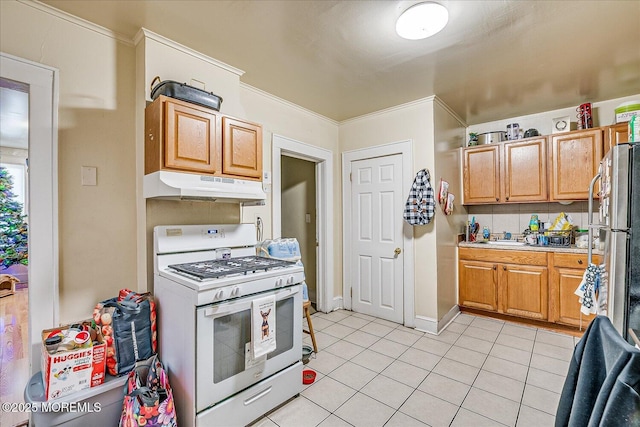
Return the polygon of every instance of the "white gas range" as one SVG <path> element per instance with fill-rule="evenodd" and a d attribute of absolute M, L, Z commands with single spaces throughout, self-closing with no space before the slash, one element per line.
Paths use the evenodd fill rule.
<path fill-rule="evenodd" d="M 176 403 L 179 424 L 187 426 L 245 425 L 302 391 L 302 365 L 300 361 L 302 344 L 302 295 L 301 282 L 305 279 L 302 266 L 290 262 L 255 256 L 256 230 L 254 224 L 162 226 L 154 227 L 154 293 L 158 303 L 160 356 L 168 369 Z M 276 316 L 276 350 L 257 359 L 251 357 L 252 301 L 266 296 L 274 297 Z"/>

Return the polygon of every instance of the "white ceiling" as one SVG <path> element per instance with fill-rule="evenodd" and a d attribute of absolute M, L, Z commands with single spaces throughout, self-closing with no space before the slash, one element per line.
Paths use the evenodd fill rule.
<path fill-rule="evenodd" d="M 243 82 L 330 118 L 340 121 L 435 94 L 470 125 L 495 120 L 636 94 L 640 92 L 640 1 L 437 1 L 448 8 L 450 17 L 447 27 L 432 38 L 415 41 L 403 40 L 395 34 L 395 21 L 402 11 L 419 1 L 274 1 L 270 0 L 220 1 L 109 1 L 43 0 L 47 4 L 110 29 L 130 39 L 143 27 L 245 71 Z"/>

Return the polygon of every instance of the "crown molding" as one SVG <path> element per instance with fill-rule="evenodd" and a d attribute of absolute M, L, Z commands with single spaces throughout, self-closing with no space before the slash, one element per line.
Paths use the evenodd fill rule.
<path fill-rule="evenodd" d="M 338 126 L 339 122 L 315 112 L 311 110 L 307 109 L 289 101 L 285 100 L 267 92 L 242 82 L 240 82 L 240 88 L 253 92 L 294 109 L 310 115 L 314 116 L 319 119 L 327 122 L 333 125 Z"/>
<path fill-rule="evenodd" d="M 127 45 L 134 46 L 133 42 L 130 38 L 106 28 L 81 18 L 60 10 L 48 5 L 35 0 L 18 0 L 18 2 L 53 16 L 105 36 Z"/>
<path fill-rule="evenodd" d="M 339 125 L 348 124 L 362 120 L 372 118 L 390 113 L 391 112 L 402 110 L 411 107 L 418 106 L 424 104 L 432 103 L 436 97 L 434 95 L 427 97 L 412 101 L 384 109 L 369 113 L 359 116 L 341 121 Z"/>
<path fill-rule="evenodd" d="M 175 49 L 194 57 L 230 72 L 239 76 L 242 76 L 245 72 L 242 70 L 199 52 L 195 50 L 142 27 L 133 39 L 134 44 L 137 46 L 143 38 L 147 38 Z"/>

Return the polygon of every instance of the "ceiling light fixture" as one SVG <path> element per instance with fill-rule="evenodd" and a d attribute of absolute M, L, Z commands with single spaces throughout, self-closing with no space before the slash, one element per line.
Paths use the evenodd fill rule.
<path fill-rule="evenodd" d="M 446 25 L 448 21 L 448 12 L 446 8 L 438 3 L 428 2 L 424 2 L 412 6 L 404 11 L 398 19 L 396 25 L 396 31 L 398 35 L 406 39 L 415 40 L 427 38 L 441 31 Z"/>

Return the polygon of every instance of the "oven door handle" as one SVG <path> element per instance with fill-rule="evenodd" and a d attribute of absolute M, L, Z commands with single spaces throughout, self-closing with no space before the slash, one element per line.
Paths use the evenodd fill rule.
<path fill-rule="evenodd" d="M 243 309 L 247 309 L 251 308 L 251 302 L 257 296 L 254 295 L 248 296 L 237 301 L 229 302 L 207 307 L 204 310 L 205 317 L 219 317 L 238 312 Z M 277 302 L 278 301 L 296 294 L 300 292 L 300 286 L 294 286 L 280 290 L 274 293 L 273 293 Z M 260 298 L 266 294 L 259 294 Z"/>
<path fill-rule="evenodd" d="M 269 386 L 268 388 L 247 399 L 243 402 L 244 406 L 247 406 L 251 404 L 270 393 L 272 389 L 272 386 Z"/>

